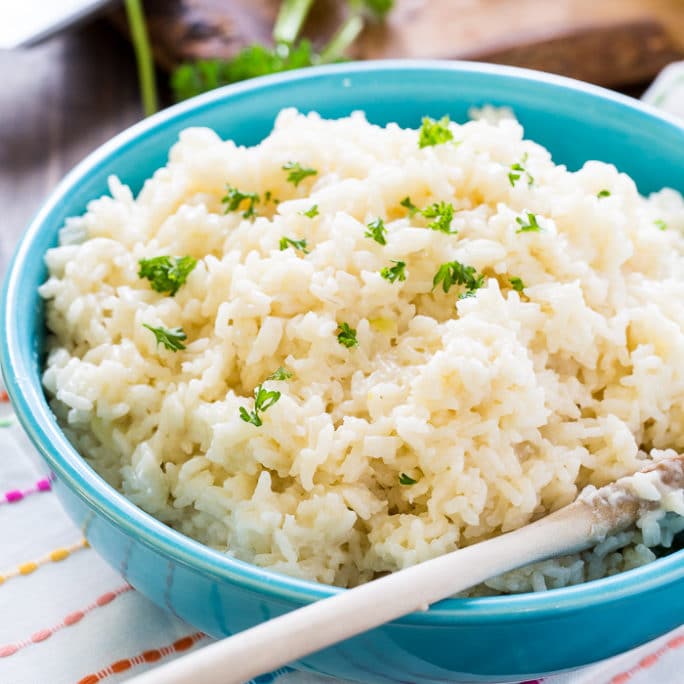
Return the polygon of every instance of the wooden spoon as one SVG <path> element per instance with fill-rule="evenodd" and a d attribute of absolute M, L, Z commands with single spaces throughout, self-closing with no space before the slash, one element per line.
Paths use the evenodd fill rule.
<path fill-rule="evenodd" d="M 642 471 L 590 492 L 581 494 L 575 502 L 533 523 L 519 529 L 396 572 L 296 610 L 220 641 L 132 679 L 133 684 L 238 684 L 316 651 L 417 610 L 427 610 L 430 604 L 481 583 L 487 579 L 531 563 L 590 548 L 610 535 L 633 526 L 642 515 L 659 507 L 659 494 L 684 488 L 684 454 L 651 463 Z"/>

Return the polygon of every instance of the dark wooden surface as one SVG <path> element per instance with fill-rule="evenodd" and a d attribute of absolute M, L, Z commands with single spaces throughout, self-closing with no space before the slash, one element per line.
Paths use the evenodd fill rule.
<path fill-rule="evenodd" d="M 3 275 L 18 239 L 50 190 L 69 169 L 96 147 L 137 120 L 142 116 L 137 89 L 136 72 L 130 46 L 105 21 L 96 21 L 73 32 L 56 37 L 41 45 L 21 51 L 0 52 L 0 220 L 0 279 Z"/>

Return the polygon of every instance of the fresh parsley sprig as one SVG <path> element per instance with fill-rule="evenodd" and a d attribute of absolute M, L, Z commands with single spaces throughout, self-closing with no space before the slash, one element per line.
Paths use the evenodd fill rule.
<path fill-rule="evenodd" d="M 400 205 L 408 210 L 408 214 L 411 218 L 420 211 L 416 205 L 412 202 L 409 196 L 408 196 L 401 200 Z"/>
<path fill-rule="evenodd" d="M 246 47 L 230 60 L 211 59 L 182 64 L 172 73 L 171 84 L 177 101 L 191 97 L 223 85 L 259 76 L 326 63 L 338 61 L 352 42 L 356 39 L 368 20 L 382 20 L 394 5 L 393 0 L 348 0 L 349 10 L 347 19 L 320 53 L 315 52 L 310 41 L 298 39 L 314 0 L 282 0 L 273 31 L 273 47 L 257 44 Z M 141 0 L 126 0 L 137 3 Z M 153 64 L 150 56 L 147 63 Z"/>
<path fill-rule="evenodd" d="M 513 290 L 518 292 L 522 292 L 526 286 L 522 279 L 519 277 L 512 277 L 508 279 Z"/>
<path fill-rule="evenodd" d="M 309 254 L 309 251 L 307 247 L 307 239 L 296 240 L 285 236 L 280 239 L 279 243 L 279 247 L 282 252 L 287 249 L 291 246 L 296 250 L 300 251 L 304 254 Z"/>
<path fill-rule="evenodd" d="M 155 69 L 141 0 L 125 0 L 124 4 L 127 16 L 127 20 L 137 64 L 140 93 L 144 111 L 147 117 L 158 110 L 158 100 L 155 76 Z"/>
<path fill-rule="evenodd" d="M 476 269 L 472 266 L 464 264 L 458 261 L 445 262 L 440 266 L 433 279 L 433 289 L 440 284 L 444 292 L 448 293 L 452 286 L 456 284 L 465 286 L 465 291 L 461 297 L 466 297 L 473 296 L 476 290 L 482 287 L 484 283 L 484 275 L 477 273 Z"/>
<path fill-rule="evenodd" d="M 318 206 L 317 204 L 314 204 L 310 209 L 304 212 L 302 212 L 302 215 L 312 219 L 319 215 L 319 211 Z"/>
<path fill-rule="evenodd" d="M 521 217 L 516 217 L 516 222 L 520 227 L 516 231 L 516 233 L 536 232 L 540 232 L 543 228 L 539 225 L 537 216 L 531 212 L 527 212 L 527 216 L 526 220 Z"/>
<path fill-rule="evenodd" d="M 247 219 L 256 215 L 255 205 L 259 202 L 260 198 L 258 194 L 253 192 L 243 192 L 230 185 L 227 185 L 227 193 L 220 201 L 226 205 L 224 214 L 238 210 L 244 201 L 248 202 L 247 207 L 243 212 L 242 216 Z"/>
<path fill-rule="evenodd" d="M 416 484 L 419 481 L 402 472 L 399 476 L 399 483 L 402 485 L 407 486 Z"/>
<path fill-rule="evenodd" d="M 267 380 L 271 380 L 282 381 L 290 379 L 293 377 L 293 373 L 288 370 L 284 367 L 281 366 L 275 371 L 270 375 L 268 376 Z"/>
<path fill-rule="evenodd" d="M 179 288 L 186 282 L 187 278 L 197 264 L 197 260 L 190 256 L 177 257 L 165 256 L 159 256 L 148 259 L 142 259 L 138 261 L 139 266 L 138 277 L 149 279 L 152 290 L 162 293 L 167 293 L 171 296 L 175 296 Z"/>
<path fill-rule="evenodd" d="M 386 239 L 387 229 L 382 218 L 379 217 L 367 224 L 367 229 L 363 236 L 373 239 L 379 244 L 386 245 Z"/>
<path fill-rule="evenodd" d="M 152 332 L 156 339 L 157 345 L 161 344 L 167 349 L 174 352 L 186 349 L 186 347 L 182 342 L 188 338 L 181 327 L 169 329 L 162 326 L 158 327 L 153 327 L 143 322 L 143 326 Z"/>
<path fill-rule="evenodd" d="M 392 283 L 396 282 L 397 280 L 401 282 L 406 280 L 406 264 L 404 261 L 392 260 L 395 265 L 390 267 L 383 267 L 380 272 L 381 277 Z"/>
<path fill-rule="evenodd" d="M 421 149 L 430 146 L 434 146 L 452 141 L 453 139 L 453 134 L 449 127 L 450 120 L 448 116 L 443 116 L 439 121 L 435 120 L 429 117 L 422 118 L 422 125 L 419 134 L 419 139 L 418 144 Z"/>
<path fill-rule="evenodd" d="M 344 322 L 339 325 L 337 337 L 339 343 L 343 346 L 350 348 L 358 346 L 357 334 L 356 329 L 351 328 L 348 323 Z"/>
<path fill-rule="evenodd" d="M 296 188 L 306 177 L 317 175 L 318 171 L 312 168 L 303 167 L 298 161 L 289 161 L 282 166 L 283 170 L 288 171 L 287 182 L 293 183 Z"/>
<path fill-rule="evenodd" d="M 448 234 L 454 234 L 458 231 L 451 231 L 451 224 L 454 217 L 454 208 L 452 204 L 443 201 L 434 203 L 421 211 L 422 215 L 427 218 L 431 218 L 436 219 L 428 224 L 428 228 Z"/>
<path fill-rule="evenodd" d="M 451 229 L 451 224 L 453 220 L 455 212 L 454 206 L 450 203 L 442 201 L 436 202 L 420 210 L 412 201 L 408 195 L 399 204 L 408 210 L 408 216 L 412 217 L 419 214 L 426 218 L 435 220 L 429 223 L 427 228 L 449 234 L 454 234 L 458 231 Z"/>
<path fill-rule="evenodd" d="M 318 62 L 318 57 L 309 41 L 303 39 L 302 42 L 290 44 L 280 43 L 273 48 L 258 44 L 254 44 L 244 48 L 231 60 L 215 59 L 205 59 L 183 64 L 176 68 L 171 74 L 171 86 L 177 102 L 228 84 L 260 76 L 312 66 Z"/>
<path fill-rule="evenodd" d="M 268 390 L 261 384 L 254 389 L 254 409 L 248 412 L 242 405 L 239 410 L 240 419 L 257 427 L 263 426 L 261 414 L 275 404 L 281 397 L 281 392 L 274 390 Z"/>

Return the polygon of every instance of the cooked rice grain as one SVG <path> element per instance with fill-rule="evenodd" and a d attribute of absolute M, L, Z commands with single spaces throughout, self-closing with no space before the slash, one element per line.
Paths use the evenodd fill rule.
<path fill-rule="evenodd" d="M 43 382 L 62 426 L 89 463 L 136 504 L 185 534 L 239 558 L 295 576 L 349 586 L 521 526 L 572 501 L 586 484 L 599 486 L 638 469 L 660 449 L 684 450 L 684 204 L 680 195 L 667 188 L 645 200 L 630 179 L 608 164 L 590 161 L 576 173 L 554 164 L 545 148 L 525 139 L 516 120 L 491 118 L 451 126 L 456 142 L 419 149 L 415 130 L 369 125 L 361 113 L 335 121 L 285 110 L 270 136 L 254 148 L 239 147 L 204 128 L 184 130 L 167 163 L 148 180 L 137 198 L 115 178 L 110 179 L 110 195 L 91 202 L 84 216 L 68 219 L 58 247 L 47 252 L 49 279 L 41 288 L 52 338 Z M 492 580 L 485 592 L 525 591 L 563 586 L 649 562 L 655 556 L 646 546 L 661 543 L 660 526 L 646 523 L 643 532 L 626 533 L 593 552 L 541 563 Z M 199 262 L 175 297 L 157 293 L 138 274 L 138 260 L 160 255 L 192 255 Z M 432 288 L 439 265 L 455 260 L 474 267 L 486 280 L 473 297 L 458 299 L 463 287 Z M 265 383 L 282 394 L 257 427 L 240 419 L 239 407 L 253 411 L 253 389 L 281 365 L 293 373 L 292 379 Z M 420 209 L 440 200 L 454 205 L 453 235 L 428 229 L 421 214 L 410 217 L 401 202 L 407 195 Z M 260 195 L 256 219 L 223 210 L 226 184 Z M 187 348 L 174 354 L 158 344 L 143 324 L 184 329 Z M 318 170 L 295 187 L 282 168 L 289 160 Z M 406 262 L 406 281 L 388 282 L 379 273 L 395 259 Z M 365 236 L 366 224 L 380 216 L 387 227 L 386 246 Z M 335 336 L 344 321 L 356 330 L 358 347 L 344 348 Z M 541 232 L 520 232 L 516 218 L 538 215 Z M 309 252 L 278 248 L 283 236 L 306 241 Z M 523 162 L 529 176 L 511 184 L 511 165 Z M 513 290 L 509 278 L 522 278 L 524 291 Z M 315 203 L 319 216 L 304 216 Z M 417 483 L 400 484 L 402 473 Z"/>

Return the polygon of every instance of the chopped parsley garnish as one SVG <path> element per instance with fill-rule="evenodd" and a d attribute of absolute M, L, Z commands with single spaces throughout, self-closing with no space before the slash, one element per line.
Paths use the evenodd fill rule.
<path fill-rule="evenodd" d="M 227 185 L 227 194 L 222 198 L 221 202 L 226 205 L 225 213 L 238 210 L 244 201 L 248 202 L 247 209 L 242 213 L 243 218 L 249 218 L 256 215 L 255 206 L 260 199 L 258 193 L 248 192 L 243 192 L 230 185 Z"/>
<path fill-rule="evenodd" d="M 527 223 L 522 217 L 516 217 L 516 221 L 520 227 L 515 233 L 532 232 L 539 232 L 543 229 L 538 223 L 537 217 L 535 214 L 528 212 L 527 215 Z"/>
<path fill-rule="evenodd" d="M 422 125 L 420 131 L 418 144 L 420 148 L 428 147 L 446 143 L 453 140 L 453 134 L 449 128 L 450 120 L 448 116 L 444 116 L 438 121 L 425 116 L 422 120 Z"/>
<path fill-rule="evenodd" d="M 432 218 L 436 220 L 428 224 L 428 228 L 448 234 L 453 234 L 457 231 L 451 231 L 451 225 L 454 215 L 454 208 L 452 204 L 444 202 L 437 202 L 422 210 L 422 215 L 427 218 Z"/>
<path fill-rule="evenodd" d="M 296 240 L 285 236 L 280 239 L 279 243 L 279 247 L 281 251 L 287 250 L 290 246 L 297 250 L 298 250 L 305 254 L 309 254 L 309 250 L 307 248 L 307 239 Z"/>
<path fill-rule="evenodd" d="M 534 183 L 534 178 L 523 165 L 527 162 L 528 155 L 526 152 L 519 163 L 511 164 L 510 171 L 508 174 L 508 178 L 511 186 L 515 186 L 516 181 L 520 179 L 524 173 L 527 177 L 528 186 L 532 186 Z"/>
<path fill-rule="evenodd" d="M 153 290 L 174 296 L 180 287 L 185 283 L 188 276 L 196 266 L 197 260 L 190 256 L 178 257 L 164 256 L 160 256 L 152 258 L 139 260 L 139 277 L 148 279 Z"/>
<path fill-rule="evenodd" d="M 367 224 L 367 229 L 363 236 L 372 239 L 382 245 L 386 245 L 386 237 L 387 229 L 382 218 L 378 218 Z"/>
<path fill-rule="evenodd" d="M 259 427 L 263 424 L 261 414 L 276 403 L 281 398 L 281 393 L 275 390 L 266 390 L 261 383 L 254 390 L 254 411 L 248 412 L 242 405 L 239 410 L 240 418 L 244 421 Z"/>
<path fill-rule="evenodd" d="M 597 198 L 601 199 L 602 198 L 608 197 L 612 194 L 611 193 L 610 191 L 606 189 L 601 189 L 597 194 Z"/>
<path fill-rule="evenodd" d="M 319 205 L 315 204 L 307 211 L 302 213 L 302 215 L 312 219 L 319 215 L 319 211 L 318 206 Z"/>
<path fill-rule="evenodd" d="M 402 472 L 399 477 L 399 483 L 402 485 L 413 485 L 417 483 L 417 480 L 414 479 L 408 475 Z"/>
<path fill-rule="evenodd" d="M 409 217 L 413 217 L 419 210 L 417 206 L 412 203 L 409 196 L 406 196 L 399 204 L 404 207 L 408 210 Z"/>
<path fill-rule="evenodd" d="M 391 260 L 395 265 L 391 267 L 383 267 L 380 272 L 381 277 L 392 283 L 396 282 L 398 279 L 400 282 L 406 280 L 406 263 L 403 261 Z"/>
<path fill-rule="evenodd" d="M 267 380 L 271 380 L 282 381 L 287 380 L 293 377 L 293 374 L 285 368 L 281 366 L 269 376 L 268 376 Z"/>
<path fill-rule="evenodd" d="M 351 328 L 346 322 L 339 324 L 337 338 L 339 343 L 348 348 L 358 346 L 357 334 L 355 329 Z"/>
<path fill-rule="evenodd" d="M 662 219 L 658 219 L 654 221 L 654 224 L 662 231 L 667 230 L 668 226 L 666 222 Z"/>
<path fill-rule="evenodd" d="M 144 323 L 143 326 L 152 332 L 155 336 L 157 345 L 162 344 L 169 350 L 174 352 L 186 349 L 186 346 L 182 343 L 187 337 L 185 333 L 181 327 L 169 329 L 162 327 L 156 328 Z"/>
<path fill-rule="evenodd" d="M 448 293 L 451 287 L 456 284 L 465 286 L 466 290 L 462 296 L 467 297 L 472 296 L 476 290 L 483 286 L 484 282 L 484 275 L 478 274 L 476 270 L 473 266 L 465 265 L 458 261 L 453 261 L 442 264 L 439 268 L 433 279 L 433 289 L 441 283 L 444 292 Z"/>
<path fill-rule="evenodd" d="M 319 172 L 312 168 L 303 168 L 299 162 L 290 161 L 282 166 L 282 169 L 289 172 L 287 177 L 287 181 L 293 183 L 297 187 L 301 181 L 305 179 L 306 177 L 315 175 Z"/>
<path fill-rule="evenodd" d="M 508 280 L 514 290 L 518 292 L 522 292 L 526 286 L 520 277 L 513 277 Z"/>

